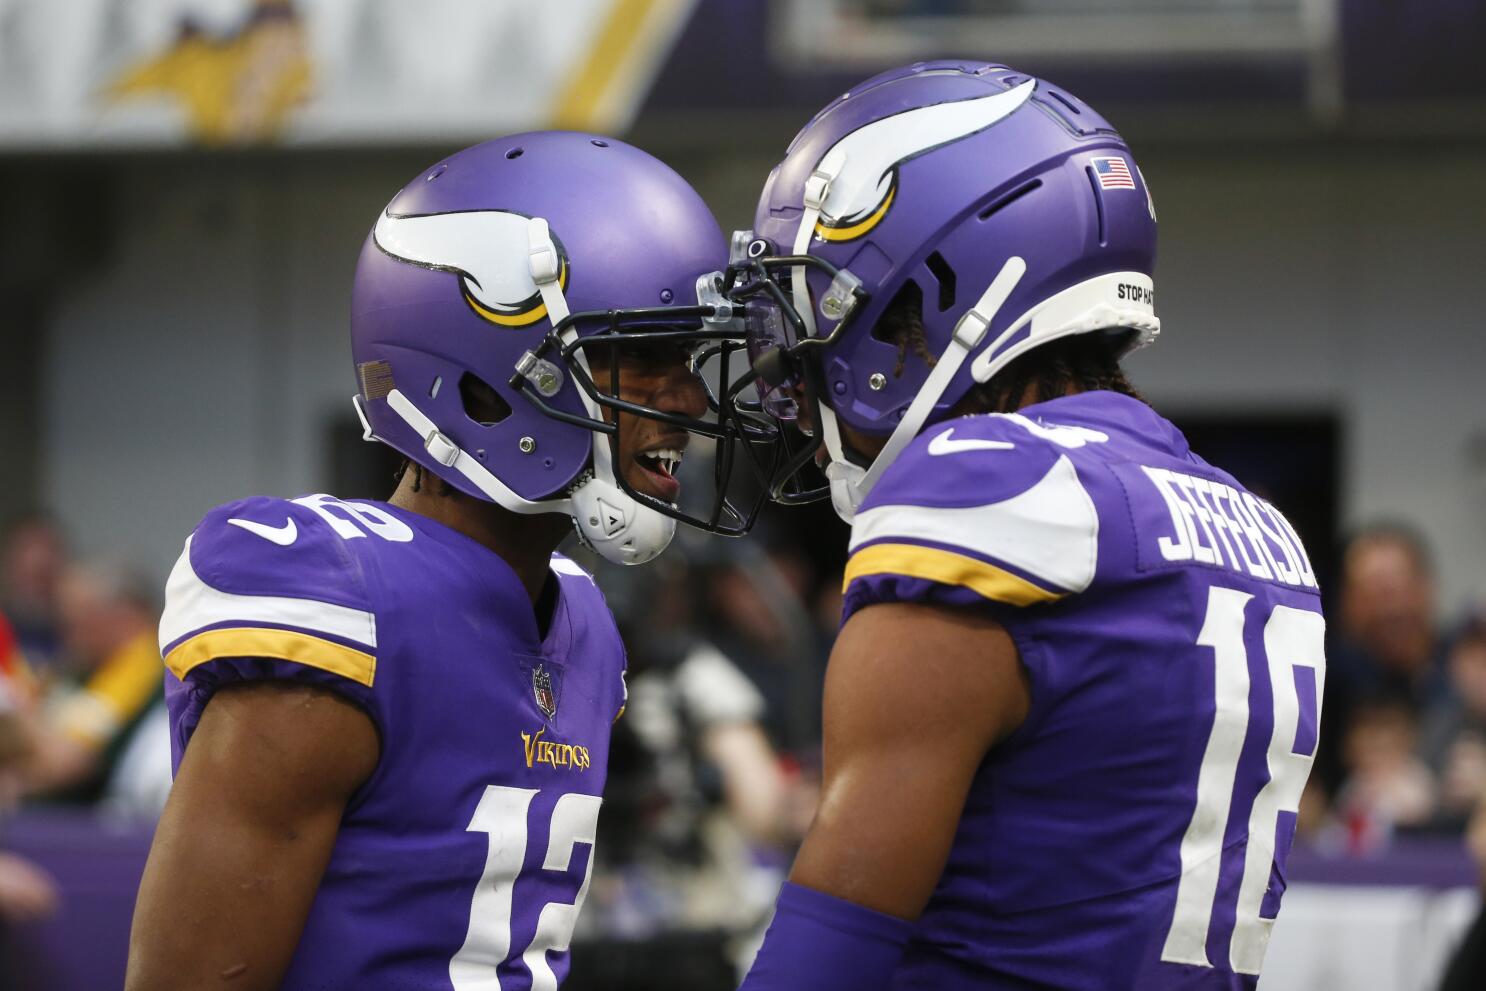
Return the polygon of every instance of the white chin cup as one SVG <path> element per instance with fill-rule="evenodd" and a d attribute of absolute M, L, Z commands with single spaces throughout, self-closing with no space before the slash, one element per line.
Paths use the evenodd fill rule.
<path fill-rule="evenodd" d="M 851 525 L 864 497 L 861 485 L 866 475 L 866 469 L 846 461 L 830 460 L 825 469 L 825 475 L 829 481 L 832 504 L 835 511 L 844 522 Z"/>
<path fill-rule="evenodd" d="M 665 550 L 674 536 L 677 521 L 638 502 L 615 483 L 591 477 L 570 494 L 571 512 L 581 536 L 607 561 L 624 565 L 636 565 L 648 562 Z"/>

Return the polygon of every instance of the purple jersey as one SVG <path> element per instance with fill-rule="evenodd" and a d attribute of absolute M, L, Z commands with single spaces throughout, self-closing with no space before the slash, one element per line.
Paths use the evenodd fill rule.
<path fill-rule="evenodd" d="M 1285 885 L 1284 866 L 1315 747 L 1324 671 L 1323 623 L 1314 573 L 1294 531 L 1279 511 L 1191 452 L 1180 432 L 1140 401 L 1095 391 L 1033 406 L 1018 414 L 966 417 L 935 426 L 914 441 L 876 486 L 854 523 L 844 615 L 878 602 L 937 602 L 990 608 L 1013 637 L 1030 678 L 1032 706 L 1024 724 L 989 754 L 974 780 L 945 870 L 893 982 L 894 989 L 1053 988 L 1089 991 L 1254 988 Z"/>
<path fill-rule="evenodd" d="M 360 706 L 374 722 L 382 743 L 377 769 L 348 804 L 333 852 L 283 987 L 504 990 L 555 989 L 568 968 L 568 942 L 588 885 L 612 722 L 623 705 L 624 654 L 612 617 L 592 580 L 571 561 L 553 556 L 560 593 L 544 640 L 525 589 L 504 561 L 481 544 L 424 517 L 383 504 L 313 495 L 291 501 L 257 497 L 214 509 L 197 527 L 171 575 L 161 630 L 175 766 L 217 687 L 249 680 L 283 680 L 322 685 Z"/>

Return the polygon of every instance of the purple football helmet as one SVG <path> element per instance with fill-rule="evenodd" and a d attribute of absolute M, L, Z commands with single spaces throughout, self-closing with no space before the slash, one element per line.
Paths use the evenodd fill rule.
<path fill-rule="evenodd" d="M 1075 333 L 1118 333 L 1128 349 L 1151 342 L 1160 331 L 1154 307 L 1155 205 L 1127 145 L 1102 116 L 1061 88 L 996 64 L 934 61 L 885 72 L 855 87 L 819 112 L 795 138 L 764 186 L 752 231 L 735 233 L 727 286 L 746 314 L 749 344 L 769 413 L 788 421 L 797 396 L 805 396 L 831 460 L 825 471 L 836 510 L 848 521 L 882 472 L 917 433 L 944 416 L 969 392 L 1032 347 Z M 872 331 L 888 305 L 911 280 L 922 291 L 925 341 L 934 361 L 902 360 L 897 342 L 875 338 Z M 804 451 L 777 473 L 771 485 L 776 499 L 795 502 L 826 494 L 799 481 L 810 459 Z M 839 423 L 888 440 L 870 466 L 852 462 L 841 442 Z"/>
<path fill-rule="evenodd" d="M 665 549 L 679 517 L 725 534 L 745 532 L 758 509 L 739 511 L 725 499 L 732 446 L 743 434 L 767 447 L 773 425 L 756 415 L 746 422 L 733 397 L 708 394 L 710 413 L 702 419 L 625 403 L 618 397 L 616 360 L 609 383 L 594 383 L 586 356 L 590 348 L 649 341 L 688 348 L 694 365 L 720 359 L 725 383 L 727 357 L 743 349 L 741 322 L 718 291 L 727 245 L 709 209 L 682 177 L 648 154 L 615 140 L 566 131 L 508 136 L 461 151 L 415 177 L 384 209 L 363 247 L 356 270 L 352 306 L 352 348 L 360 388 L 355 400 L 368 439 L 381 440 L 463 492 L 519 513 L 568 513 L 584 540 L 613 562 L 642 563 Z M 718 442 L 717 499 L 703 519 L 693 521 L 675 506 L 630 488 L 616 464 L 618 412 L 661 420 Z M 482 413 L 471 411 L 470 394 L 485 396 Z"/>

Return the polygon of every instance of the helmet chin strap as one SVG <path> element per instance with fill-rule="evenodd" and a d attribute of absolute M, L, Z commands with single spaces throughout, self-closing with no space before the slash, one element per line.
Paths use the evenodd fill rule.
<path fill-rule="evenodd" d="M 676 521 L 635 500 L 617 482 L 612 449 L 606 436 L 595 431 L 592 445 L 593 471 L 569 492 L 568 507 L 581 538 L 609 562 L 632 565 L 648 562 L 665 550 L 674 536 Z M 561 262 L 545 218 L 531 218 L 528 228 L 529 254 L 532 277 L 543 300 L 550 321 L 554 327 L 570 314 L 560 282 Z M 597 402 L 580 388 L 581 397 L 590 419 L 603 420 L 605 415 Z M 581 349 L 574 352 L 574 358 L 588 379 L 593 380 L 586 354 Z M 570 325 L 562 334 L 564 344 L 571 344 L 578 336 L 576 328 Z"/>
<path fill-rule="evenodd" d="M 836 415 L 823 403 L 818 404 L 824 442 L 832 459 L 826 468 L 834 510 L 848 524 L 881 476 L 919 432 L 946 389 L 971 353 L 982 343 L 996 315 L 1026 272 L 1026 262 L 1015 256 L 1008 260 L 974 306 L 957 321 L 950 342 L 881 451 L 866 469 L 846 459 Z"/>
<path fill-rule="evenodd" d="M 830 458 L 825 473 L 829 482 L 833 509 L 849 524 L 875 482 L 922 427 L 933 408 L 971 351 L 981 343 L 993 318 L 1025 272 L 1026 264 L 1020 257 L 1010 258 L 975 306 L 957 322 L 952 341 L 872 465 L 864 469 L 847 458 L 837 417 L 823 399 L 817 403 L 822 439 Z M 838 144 L 825 155 L 804 186 L 802 215 L 793 246 L 793 255 L 807 255 L 813 232 L 836 177 L 846 164 L 846 152 Z M 791 293 L 807 337 L 816 337 L 816 324 L 804 266 L 792 267 Z"/>
<path fill-rule="evenodd" d="M 831 458 L 824 472 L 829 482 L 833 508 L 849 523 L 857 506 L 851 501 L 866 470 L 847 459 L 835 413 L 822 401 L 815 404 L 818 411 L 823 442 Z M 792 249 L 793 255 L 802 256 L 807 254 L 812 236 L 833 182 L 846 163 L 845 151 L 837 145 L 827 153 L 804 185 L 803 210 Z M 811 339 L 816 336 L 816 324 L 804 266 L 796 266 L 791 269 L 791 293 L 806 336 Z"/>
<path fill-rule="evenodd" d="M 435 461 L 460 473 L 492 501 L 509 511 L 522 514 L 534 514 L 570 511 L 568 498 L 534 501 L 525 499 L 505 485 L 478 460 L 467 453 L 439 430 L 438 426 L 399 389 L 393 389 L 386 397 L 389 407 L 423 439 L 425 449 Z"/>
<path fill-rule="evenodd" d="M 629 565 L 646 563 L 667 548 L 674 534 L 676 521 L 636 501 L 617 483 L 610 444 L 604 434 L 593 432 L 593 468 L 564 497 L 532 501 L 520 496 L 439 430 L 436 424 L 399 390 L 394 389 L 386 396 L 390 407 L 423 438 L 425 449 L 435 461 L 460 473 L 491 500 L 509 511 L 523 514 L 565 513 L 573 519 L 581 538 L 609 562 Z M 561 262 L 545 218 L 531 218 L 528 228 L 530 272 L 554 327 L 570 314 L 561 285 Z M 596 401 L 579 389 L 588 417 L 602 421 L 604 413 Z M 580 349 L 573 356 L 585 374 L 592 378 L 585 354 Z M 575 327 L 563 331 L 563 343 L 571 343 L 578 335 Z"/>

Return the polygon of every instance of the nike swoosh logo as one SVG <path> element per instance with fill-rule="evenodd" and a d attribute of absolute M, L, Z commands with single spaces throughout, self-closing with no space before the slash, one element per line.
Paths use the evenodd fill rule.
<path fill-rule="evenodd" d="M 939 456 L 979 450 L 1007 450 L 1015 448 L 1015 444 L 1011 442 L 973 438 L 957 439 L 952 438 L 953 427 L 932 439 L 928 447 L 928 454 Z"/>
<path fill-rule="evenodd" d="M 297 540 L 297 527 L 295 522 L 292 518 L 287 520 L 285 524 L 278 526 L 273 526 L 253 521 L 236 518 L 229 518 L 227 522 L 281 546 L 289 546 Z"/>

